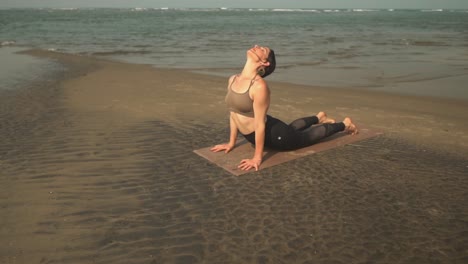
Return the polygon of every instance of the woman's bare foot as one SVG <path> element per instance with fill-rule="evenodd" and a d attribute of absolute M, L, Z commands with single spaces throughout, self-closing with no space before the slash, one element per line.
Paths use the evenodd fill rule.
<path fill-rule="evenodd" d="M 353 135 L 358 134 L 358 130 L 356 126 L 349 117 L 346 117 L 343 121 L 343 122 L 345 125 L 345 132 L 350 134 Z"/>
<path fill-rule="evenodd" d="M 316 115 L 319 120 L 319 124 L 326 123 L 335 123 L 335 120 L 327 117 L 327 114 L 324 112 L 322 111 L 320 112 Z"/>

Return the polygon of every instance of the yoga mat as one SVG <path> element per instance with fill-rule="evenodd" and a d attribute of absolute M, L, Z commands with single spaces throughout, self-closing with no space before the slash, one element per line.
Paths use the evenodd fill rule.
<path fill-rule="evenodd" d="M 260 167 L 260 170 L 302 157 L 323 151 L 377 136 L 383 134 L 383 132 L 360 128 L 358 135 L 350 135 L 342 132 L 329 137 L 311 146 L 293 151 L 281 151 L 265 150 L 264 153 L 263 161 Z M 242 138 L 231 152 L 227 153 L 221 152 L 213 152 L 210 150 L 213 146 L 203 148 L 194 150 L 195 153 L 231 173 L 237 176 L 251 172 L 255 172 L 255 169 L 244 171 L 237 168 L 237 167 L 242 159 L 252 158 L 254 151 L 254 146 Z"/>

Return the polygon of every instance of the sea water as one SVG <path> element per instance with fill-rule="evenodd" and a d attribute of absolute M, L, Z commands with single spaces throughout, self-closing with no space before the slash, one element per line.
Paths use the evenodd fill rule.
<path fill-rule="evenodd" d="M 157 67 L 189 69 L 200 72 L 225 76 L 240 71 L 245 60 L 245 51 L 255 44 L 266 45 L 274 49 L 277 56 L 277 71 L 268 79 L 294 83 L 335 87 L 355 87 L 401 93 L 468 99 L 468 93 L 465 88 L 468 78 L 468 10 L 402 10 L 390 9 L 374 10 L 352 9 L 189 9 L 153 9 L 139 8 L 117 9 L 72 9 L 10 9 L 0 10 L 0 42 L 2 47 L 38 48 L 61 52 L 100 56 L 135 63 L 151 64 Z"/>
<path fill-rule="evenodd" d="M 0 97 L 3 92 L 10 92 L 24 87 L 27 82 L 30 86 L 34 86 L 34 82 L 50 78 L 60 69 L 60 65 L 54 61 L 36 58 L 22 54 L 17 53 L 26 49 L 22 48 L 16 47 L 4 47 L 0 49 Z"/>

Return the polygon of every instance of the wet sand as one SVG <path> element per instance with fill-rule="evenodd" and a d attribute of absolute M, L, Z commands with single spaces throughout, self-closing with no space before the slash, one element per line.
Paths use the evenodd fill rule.
<path fill-rule="evenodd" d="M 349 114 L 357 123 L 385 131 L 384 136 L 310 156 L 240 177 L 233 176 L 194 154 L 192 150 L 228 140 L 228 131 L 224 99 L 227 79 L 175 70 L 155 69 L 146 65 L 135 65 L 35 50 L 29 55 L 54 59 L 68 67 L 57 78 L 17 92 L 1 95 L 0 189 L 0 263 L 464 263 L 468 261 L 468 124 L 465 120 L 468 107 L 467 101 L 403 96 L 349 89 L 333 89 L 270 82 L 272 93 L 271 114 L 287 121 L 323 110 L 338 120 Z"/>

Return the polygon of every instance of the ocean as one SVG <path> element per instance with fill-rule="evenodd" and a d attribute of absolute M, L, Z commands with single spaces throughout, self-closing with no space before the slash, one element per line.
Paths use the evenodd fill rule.
<path fill-rule="evenodd" d="M 269 79 L 276 81 L 330 87 L 351 87 L 417 95 L 468 99 L 468 90 L 464 87 L 468 81 L 468 10 L 416 10 L 314 9 L 153 9 L 139 8 L 117 9 L 8 9 L 0 10 L 1 76 L 3 81 L 0 90 L 13 86 L 21 67 L 31 68 L 31 64 L 20 58 L 14 59 L 14 52 L 20 49 L 38 48 L 61 52 L 95 56 L 134 63 L 152 64 L 156 67 L 187 69 L 204 73 L 226 76 L 237 72 L 242 68 L 245 58 L 245 51 L 254 44 L 265 45 L 274 49 L 277 56 L 277 70 Z M 53 69 L 55 65 L 46 62 Z M 34 77 L 42 74 L 34 72 Z"/>

